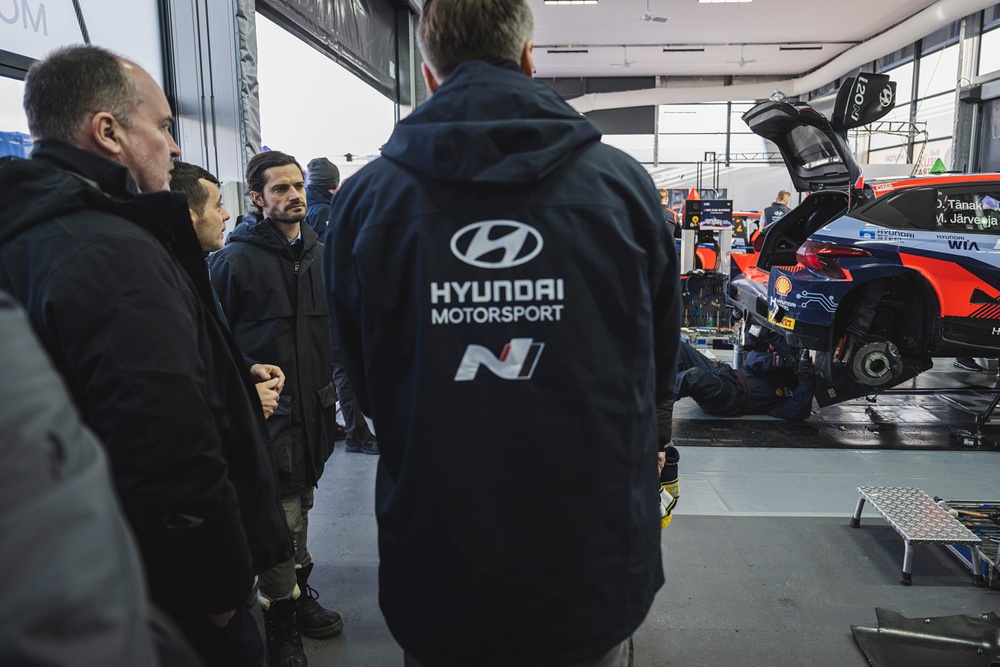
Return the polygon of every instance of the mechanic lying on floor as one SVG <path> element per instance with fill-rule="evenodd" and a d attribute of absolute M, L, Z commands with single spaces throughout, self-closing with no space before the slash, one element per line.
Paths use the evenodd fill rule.
<path fill-rule="evenodd" d="M 808 356 L 799 361 L 799 351 L 789 348 L 781 337 L 768 331 L 746 346 L 747 353 L 743 365 L 738 369 L 708 358 L 683 340 L 679 351 L 676 399 L 691 396 L 706 413 L 719 416 L 736 416 L 750 414 L 766 414 L 789 420 L 806 420 L 810 415 L 815 388 L 815 368 Z"/>

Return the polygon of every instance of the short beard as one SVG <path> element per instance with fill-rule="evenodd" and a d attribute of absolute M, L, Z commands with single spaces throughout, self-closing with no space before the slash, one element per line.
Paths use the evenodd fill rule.
<path fill-rule="evenodd" d="M 301 223 L 305 217 L 305 212 L 301 213 L 290 214 L 284 211 L 277 215 L 272 214 L 270 217 L 271 221 L 277 224 L 291 225 Z"/>

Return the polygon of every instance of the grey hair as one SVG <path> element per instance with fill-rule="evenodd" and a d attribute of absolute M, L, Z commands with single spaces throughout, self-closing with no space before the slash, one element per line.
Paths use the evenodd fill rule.
<path fill-rule="evenodd" d="M 79 45 L 60 48 L 32 65 L 26 77 L 23 103 L 31 135 L 36 140 L 57 140 L 76 145 L 85 124 L 96 112 L 109 112 L 124 127 L 129 128 L 130 117 L 141 101 L 139 91 L 124 67 L 125 60 L 108 50 L 90 45 Z"/>
<path fill-rule="evenodd" d="M 418 28 L 418 41 L 422 57 L 440 83 L 463 62 L 473 60 L 495 61 L 505 59 L 519 61 L 526 43 L 531 41 L 533 33 L 533 16 L 525 0 L 425 0 Z"/>

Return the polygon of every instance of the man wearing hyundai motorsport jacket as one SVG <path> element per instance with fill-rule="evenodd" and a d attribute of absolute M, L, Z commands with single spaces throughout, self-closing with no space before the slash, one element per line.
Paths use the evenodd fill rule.
<path fill-rule="evenodd" d="M 676 254 L 651 178 L 634 160 L 600 142 L 600 131 L 532 77 L 532 16 L 524 0 L 434 0 L 425 4 L 418 34 L 431 98 L 397 126 L 379 158 L 345 182 L 333 203 L 325 253 L 334 324 L 357 400 L 377 425 L 381 450 L 376 493 L 380 554 L 380 603 L 389 627 L 413 666 L 630 664 L 630 635 L 642 622 L 663 579 L 659 541 L 658 472 L 657 403 L 671 404 L 679 333 L 679 296 Z"/>

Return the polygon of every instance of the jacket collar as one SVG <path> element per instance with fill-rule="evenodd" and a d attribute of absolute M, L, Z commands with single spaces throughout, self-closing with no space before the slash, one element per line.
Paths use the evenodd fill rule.
<path fill-rule="evenodd" d="M 240 242 L 246 242 L 259 247 L 268 248 L 276 252 L 284 253 L 289 251 L 289 240 L 270 218 L 253 220 L 247 219 L 239 224 L 229 236 L 227 243 Z M 318 243 L 318 234 L 303 220 L 300 224 L 301 243 L 304 253 L 309 251 Z"/>
<path fill-rule="evenodd" d="M 74 173 L 82 177 L 104 193 L 117 198 L 129 198 L 139 193 L 138 187 L 125 167 L 106 158 L 63 142 L 54 140 L 44 140 L 35 144 L 30 157 L 48 165 Z"/>

